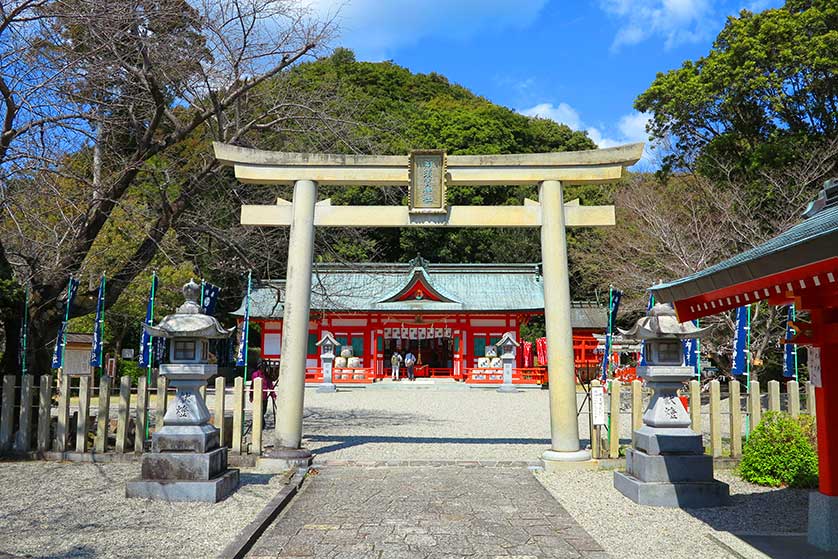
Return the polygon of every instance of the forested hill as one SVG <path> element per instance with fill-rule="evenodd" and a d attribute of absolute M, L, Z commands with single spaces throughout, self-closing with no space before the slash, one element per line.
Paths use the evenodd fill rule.
<path fill-rule="evenodd" d="M 296 151 L 308 150 L 392 154 L 404 154 L 413 149 L 444 149 L 450 154 L 481 154 L 526 153 L 593 149 L 597 146 L 584 134 L 550 120 L 528 117 L 487 100 L 437 74 L 416 74 L 391 62 L 357 62 L 351 51 L 338 48 L 331 57 L 297 66 L 290 77 L 294 90 L 306 92 L 314 102 L 326 104 L 341 120 L 342 138 L 323 142 L 322 136 L 289 132 L 266 132 L 254 141 L 263 148 Z M 403 229 L 340 233 L 324 244 L 330 252 L 320 252 L 320 258 L 359 261 L 405 261 L 420 253 L 430 260 L 440 262 L 502 262 L 539 261 L 541 257 L 537 230 L 457 230 Z M 456 187 L 449 190 L 449 204 L 490 205 L 521 204 L 524 197 L 536 198 L 536 187 Z M 340 187 L 325 189 L 321 197 L 330 196 L 334 204 L 381 204 L 406 203 L 406 189 Z M 580 197 L 584 203 L 597 203 L 608 199 L 608 189 L 600 186 L 570 188 L 567 198 Z M 578 246 L 582 238 L 576 237 L 570 241 Z"/>

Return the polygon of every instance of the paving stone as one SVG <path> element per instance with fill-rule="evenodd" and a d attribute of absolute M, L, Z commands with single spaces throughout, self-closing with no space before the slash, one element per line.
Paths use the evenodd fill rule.
<path fill-rule="evenodd" d="M 518 467 L 512 462 L 490 462 L 468 467 L 443 461 L 424 461 L 420 466 L 385 467 L 377 463 L 362 468 L 357 464 L 323 468 L 311 479 L 285 512 L 273 522 L 253 548 L 248 557 L 296 557 L 404 559 L 495 558 L 599 558 L 605 556 L 601 546 L 586 533 L 525 467 Z"/>

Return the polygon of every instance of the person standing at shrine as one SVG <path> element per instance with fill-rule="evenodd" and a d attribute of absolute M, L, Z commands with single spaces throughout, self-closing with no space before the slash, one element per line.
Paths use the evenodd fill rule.
<path fill-rule="evenodd" d="M 262 400 L 263 422 L 267 414 L 267 401 L 269 397 L 273 399 L 274 409 L 275 410 L 276 395 L 274 383 L 268 371 L 269 365 L 264 361 L 260 361 L 260 362 L 256 369 L 252 375 L 252 381 L 254 381 L 258 378 L 262 378 Z M 250 392 L 250 401 L 253 402 L 253 389 Z M 255 386 L 253 383 L 251 386 Z"/>
<path fill-rule="evenodd" d="M 408 380 L 412 381 L 415 380 L 414 373 L 414 369 L 416 361 L 416 357 L 411 353 L 413 352 L 408 351 L 404 358 L 404 363 L 407 369 Z"/>
<path fill-rule="evenodd" d="M 393 353 L 391 360 L 391 376 L 392 380 L 396 381 L 400 381 L 400 367 L 403 359 L 398 350 Z"/>

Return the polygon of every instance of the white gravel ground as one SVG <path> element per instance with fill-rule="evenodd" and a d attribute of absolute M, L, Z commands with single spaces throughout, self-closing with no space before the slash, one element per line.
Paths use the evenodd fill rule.
<path fill-rule="evenodd" d="M 242 472 L 242 484 L 235 494 L 218 504 L 176 503 L 124 498 L 125 481 L 139 475 L 139 464 L 93 464 L 38 462 L 0 462 L 0 556 L 89 558 L 94 557 L 214 557 L 255 515 L 280 488 L 285 477 Z"/>
<path fill-rule="evenodd" d="M 716 478 L 730 485 L 732 498 L 731 506 L 705 509 L 676 509 L 640 506 L 623 496 L 613 488 L 613 471 L 571 471 L 552 474 L 538 473 L 537 477 L 578 522 L 614 557 L 646 559 L 653 557 L 680 559 L 692 559 L 736 557 L 716 542 L 721 541 L 730 545 L 744 557 L 765 557 L 764 555 L 750 554 L 748 549 L 729 533 L 799 533 L 807 531 L 808 490 L 770 489 L 752 485 L 743 481 L 729 470 L 716 471 Z"/>
<path fill-rule="evenodd" d="M 489 390 L 449 390 L 417 389 L 401 390 L 357 389 L 328 394 L 318 393 L 313 389 L 307 389 L 305 394 L 304 445 L 315 451 L 319 460 L 508 460 L 535 461 L 550 446 L 548 391 L 528 390 L 512 394 L 504 394 Z M 272 432 L 264 437 L 267 442 L 272 441 Z"/>

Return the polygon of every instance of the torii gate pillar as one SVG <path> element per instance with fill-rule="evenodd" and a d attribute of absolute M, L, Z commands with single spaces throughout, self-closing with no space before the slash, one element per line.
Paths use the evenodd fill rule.
<path fill-rule="evenodd" d="M 286 468 L 309 463 L 312 455 L 301 447 L 306 351 L 308 328 L 314 232 L 314 227 L 541 227 L 541 234 L 548 357 L 551 428 L 551 448 L 542 456 L 547 468 L 554 462 L 581 461 L 590 458 L 590 452 L 580 449 L 576 405 L 576 393 L 565 226 L 607 226 L 615 223 L 613 206 L 580 206 L 577 201 L 563 203 L 562 182 L 577 184 L 611 182 L 621 178 L 625 167 L 636 163 L 642 155 L 643 143 L 605 149 L 560 153 L 451 156 L 436 150 L 416 151 L 407 156 L 378 156 L 268 152 L 214 143 L 215 156 L 223 163 L 234 166 L 236 177 L 246 183 L 294 185 L 293 204 L 281 199 L 271 206 L 242 206 L 242 225 L 291 226 L 290 235 L 280 371 L 276 445 L 268 459 L 276 461 L 275 467 Z M 332 206 L 328 199 L 316 203 L 317 185 L 406 185 L 410 187 L 410 206 Z M 539 202 L 525 200 L 524 206 L 446 206 L 446 190 L 449 185 L 526 185 L 539 184 Z"/>
<path fill-rule="evenodd" d="M 591 459 L 590 452 L 580 448 L 578 425 L 575 374 L 575 364 L 572 341 L 571 307 L 562 185 L 560 181 L 551 180 L 540 183 L 539 200 L 542 210 L 541 249 L 545 307 L 545 320 L 548 360 L 551 439 L 551 449 L 545 452 L 542 457 L 547 467 L 551 461 L 579 461 Z"/>

